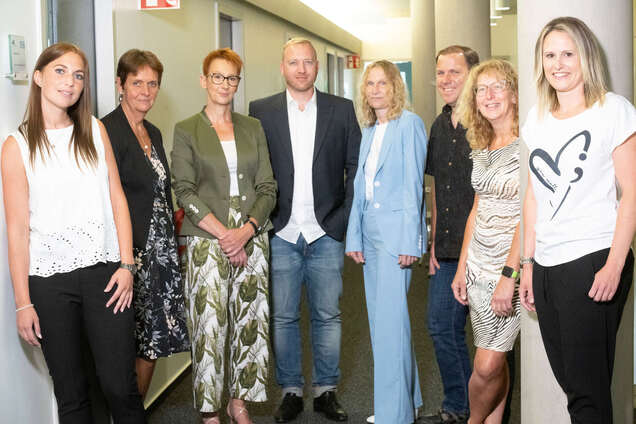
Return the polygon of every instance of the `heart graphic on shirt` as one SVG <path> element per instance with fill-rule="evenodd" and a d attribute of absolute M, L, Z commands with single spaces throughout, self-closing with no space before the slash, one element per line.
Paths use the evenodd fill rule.
<path fill-rule="evenodd" d="M 584 130 L 574 136 L 562 146 L 554 159 L 544 149 L 536 149 L 530 154 L 529 161 L 529 167 L 531 171 L 544 186 L 552 192 L 553 199 L 548 203 L 555 209 L 551 219 L 552 220 L 560 209 L 569 194 L 573 184 L 579 181 L 582 177 L 584 172 L 582 166 L 576 166 L 577 162 L 584 162 L 587 158 L 587 154 L 591 141 L 591 136 L 588 130 Z M 558 164 L 562 161 L 568 164 L 568 169 L 561 169 Z"/>

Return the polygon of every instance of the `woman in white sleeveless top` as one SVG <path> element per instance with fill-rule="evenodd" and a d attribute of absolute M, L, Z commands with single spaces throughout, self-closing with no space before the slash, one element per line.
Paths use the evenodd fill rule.
<path fill-rule="evenodd" d="M 73 44 L 57 43 L 44 50 L 36 62 L 25 118 L 19 129 L 8 137 L 2 148 L 2 181 L 8 234 L 10 270 L 14 288 L 17 326 L 20 336 L 33 346 L 41 346 L 53 381 L 60 423 L 92 423 L 87 377 L 82 362 L 82 337 L 86 337 L 94 358 L 98 377 L 115 423 L 144 423 L 144 413 L 135 378 L 134 314 L 130 308 L 132 297 L 133 265 L 131 226 L 126 200 L 122 190 L 109 140 L 104 127 L 90 112 L 89 71 L 84 53 Z"/>

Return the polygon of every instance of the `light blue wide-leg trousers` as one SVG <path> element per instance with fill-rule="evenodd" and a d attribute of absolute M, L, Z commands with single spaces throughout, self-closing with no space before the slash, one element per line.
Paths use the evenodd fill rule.
<path fill-rule="evenodd" d="M 380 234 L 376 217 L 370 207 L 363 215 L 363 253 L 366 261 L 363 267 L 366 298 L 374 362 L 374 411 L 376 424 L 410 424 L 414 422 L 414 409 L 423 405 L 416 363 L 411 341 L 411 332 L 407 301 L 407 294 L 410 284 L 412 272 L 410 268 L 401 269 L 398 263 L 398 257 L 391 255 L 385 247 Z"/>

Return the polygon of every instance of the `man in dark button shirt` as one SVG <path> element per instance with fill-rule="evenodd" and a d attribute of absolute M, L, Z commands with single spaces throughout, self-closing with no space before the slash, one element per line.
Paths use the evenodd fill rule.
<path fill-rule="evenodd" d="M 465 338 L 465 327 L 468 308 L 455 300 L 451 288 L 451 284 L 457 269 L 466 222 L 474 201 L 474 191 L 471 185 L 472 162 L 469 156 L 471 150 L 465 136 L 467 130 L 458 123 L 455 111 L 455 106 L 471 67 L 479 62 L 478 54 L 470 48 L 456 45 L 441 50 L 436 56 L 436 82 L 438 91 L 446 104 L 432 125 L 429 137 L 426 173 L 435 179 L 431 186 L 432 204 L 432 244 L 430 249 L 428 307 L 428 328 L 433 341 L 444 390 L 444 400 L 438 413 L 421 418 L 426 423 L 465 423 L 469 414 L 468 384 L 471 373 L 471 365 Z"/>

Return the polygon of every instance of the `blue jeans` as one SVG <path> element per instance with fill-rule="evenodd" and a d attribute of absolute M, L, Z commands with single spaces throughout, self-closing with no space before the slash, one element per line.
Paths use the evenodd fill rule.
<path fill-rule="evenodd" d="M 339 303 L 342 292 L 342 273 L 344 261 L 344 244 L 326 235 L 308 244 L 301 234 L 295 244 L 290 243 L 275 235 L 271 240 L 271 279 L 273 335 L 273 345 L 276 363 L 276 378 L 284 393 L 289 391 L 302 394 L 303 387 L 301 338 L 299 325 L 302 285 L 305 284 L 310 313 L 313 366 L 313 387 L 325 390 L 336 388 L 340 375 L 339 362 L 341 338 L 341 315 Z"/>
<path fill-rule="evenodd" d="M 468 384 L 471 374 L 470 360 L 465 339 L 465 329 L 468 307 L 463 305 L 456 301 L 452 293 L 451 284 L 457 269 L 458 261 L 454 260 L 438 260 L 440 267 L 429 279 L 428 304 L 428 327 L 429 333 L 433 340 L 437 362 L 439 367 L 444 389 L 444 399 L 441 408 L 454 413 L 468 413 L 469 409 L 468 394 Z"/>

